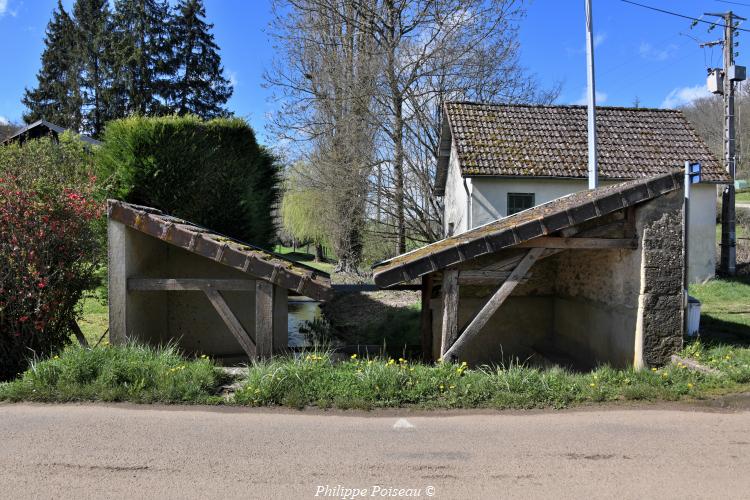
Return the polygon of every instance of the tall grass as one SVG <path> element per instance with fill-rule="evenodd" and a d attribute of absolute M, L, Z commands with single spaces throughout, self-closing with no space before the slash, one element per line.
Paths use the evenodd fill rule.
<path fill-rule="evenodd" d="M 335 363 L 327 353 L 321 352 L 294 359 L 281 359 L 253 364 L 249 368 L 247 381 L 235 395 L 234 403 L 255 406 L 281 405 L 300 408 L 306 406 L 369 409 L 373 408 L 411 406 L 426 408 L 560 408 L 582 403 L 623 400 L 674 400 L 686 397 L 703 397 L 717 392 L 747 387 L 750 380 L 750 350 L 724 347 L 708 349 L 697 344 L 688 353 L 713 360 L 723 354 L 722 361 L 715 366 L 727 375 L 715 376 L 692 371 L 680 364 L 651 370 L 618 370 L 608 367 L 602 367 L 589 373 L 574 373 L 558 368 L 542 370 L 514 363 L 507 366 L 470 369 L 464 364 L 440 363 L 436 365 L 413 364 L 403 359 L 361 359 L 354 357 L 347 362 Z"/>
<path fill-rule="evenodd" d="M 68 347 L 59 355 L 49 359 L 34 361 L 18 380 L 0 386 L 0 398 L 12 401 L 26 400 L 35 401 L 129 401 L 143 403 L 161 402 L 166 403 L 188 402 L 195 403 L 210 403 L 215 401 L 218 388 L 222 381 L 222 375 L 208 358 L 186 360 L 174 346 L 155 348 L 132 344 L 120 347 L 105 346 L 88 349 L 76 345 Z"/>
<path fill-rule="evenodd" d="M 587 373 L 573 373 L 560 368 L 538 369 L 515 363 L 506 366 L 470 368 L 465 364 L 438 363 L 431 365 L 390 358 L 362 359 L 356 356 L 337 362 L 333 355 L 323 351 L 253 363 L 247 368 L 247 376 L 233 397 L 226 400 L 217 394 L 225 378 L 209 358 L 187 360 L 174 347 L 154 348 L 134 345 L 88 349 L 71 346 L 54 358 L 36 362 L 17 380 L 0 386 L 0 400 L 63 401 L 81 401 L 85 400 L 181 403 L 223 403 L 253 406 L 284 406 L 298 408 L 314 405 L 322 408 L 365 409 L 393 407 L 444 408 L 561 408 L 584 403 L 632 400 L 675 400 L 685 398 L 700 398 L 724 392 L 750 390 L 750 350 L 723 345 L 710 347 L 695 341 L 681 353 L 718 370 L 719 375 L 695 372 L 680 364 L 649 370 L 617 369 L 602 367 Z"/>

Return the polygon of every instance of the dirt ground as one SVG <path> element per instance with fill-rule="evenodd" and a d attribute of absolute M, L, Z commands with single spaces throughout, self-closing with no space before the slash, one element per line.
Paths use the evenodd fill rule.
<path fill-rule="evenodd" d="M 642 406 L 596 407 L 567 411 L 507 412 L 414 412 L 400 410 L 366 413 L 120 405 L 0 405 L 0 489 L 4 498 L 285 498 L 352 498 L 354 494 L 379 497 L 459 498 L 744 498 L 750 489 L 750 414 L 745 396 L 729 403 L 729 408 L 677 404 Z"/>
<path fill-rule="evenodd" d="M 344 293 L 339 293 L 330 301 L 322 305 L 323 312 L 327 319 L 338 329 L 344 330 L 358 327 L 363 324 L 372 322 L 384 317 L 390 308 L 409 308 L 420 301 L 420 292 L 414 291 L 383 291 Z"/>

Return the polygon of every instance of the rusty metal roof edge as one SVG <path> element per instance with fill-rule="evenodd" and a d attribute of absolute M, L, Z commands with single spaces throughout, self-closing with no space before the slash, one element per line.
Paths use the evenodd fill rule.
<path fill-rule="evenodd" d="M 558 226 L 553 232 L 642 203 L 677 189 L 682 185 L 682 170 L 674 170 L 669 173 L 599 188 L 599 193 L 594 192 L 592 198 L 577 205 L 563 208 L 556 212 L 545 214 L 544 208 L 565 199 L 589 192 L 584 191 L 567 195 L 528 210 L 539 212 L 539 216 L 529 220 L 520 220 L 519 224 L 501 228 L 496 232 L 485 233 L 482 231 L 502 220 L 513 218 L 527 211 L 494 221 L 460 234 L 378 263 L 372 266 L 375 284 L 384 288 L 434 272 L 434 259 L 438 252 L 431 253 L 409 260 L 408 255 L 424 252 L 426 248 L 440 244 L 447 245 L 440 253 L 445 253 L 455 249 L 458 260 L 445 262 L 443 268 L 484 255 L 513 247 L 518 244 L 548 234 L 544 220 L 565 214 L 569 223 Z M 533 228 L 531 237 L 521 238 L 518 234 L 518 228 L 535 224 L 539 225 L 538 232 Z M 467 252 L 471 245 L 480 241 L 484 243 L 485 251 Z M 430 271 L 409 272 L 410 268 L 424 267 L 424 260 L 429 260 Z M 604 205 L 604 201 L 617 195 L 620 203 L 613 205 Z M 393 259 L 406 259 L 399 264 L 388 265 Z M 464 240 L 448 246 L 450 240 L 459 238 Z M 502 237 L 507 234 L 511 236 L 504 244 Z M 470 232 L 477 232 L 477 238 L 470 238 Z M 621 190 L 612 190 L 618 186 L 622 186 Z"/>
<path fill-rule="evenodd" d="M 206 229 L 202 227 L 184 220 L 173 218 L 154 208 L 132 204 L 118 200 L 108 199 L 107 204 L 108 217 L 127 226 L 172 245 L 239 271 L 261 278 L 288 289 L 299 292 L 304 289 L 304 295 L 319 300 L 327 300 L 333 295 L 329 274 L 311 267 L 303 265 L 277 254 Z M 181 231 L 190 236 L 190 244 L 180 245 L 168 239 L 167 235 L 173 233 L 175 220 L 183 221 Z M 269 277 L 250 272 L 250 262 L 262 263 L 264 268 L 273 268 Z M 242 261 L 234 264 L 227 260 L 233 251 L 242 255 Z M 131 217 L 123 216 L 117 208 L 127 212 Z M 258 271 L 258 264 L 253 269 Z M 318 276 L 322 280 L 314 280 Z"/>

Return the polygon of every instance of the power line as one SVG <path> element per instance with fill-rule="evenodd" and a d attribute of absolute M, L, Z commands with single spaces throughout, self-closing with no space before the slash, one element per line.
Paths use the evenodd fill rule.
<path fill-rule="evenodd" d="M 743 6 L 750 7 L 750 4 L 740 2 L 725 0 L 715 0 L 718 2 Z"/>
<path fill-rule="evenodd" d="M 703 23 L 718 27 L 726 28 L 727 26 L 721 23 L 708 21 L 701 19 L 667 10 L 646 5 L 642 4 L 629 0 L 619 0 L 622 2 L 638 6 L 644 8 L 686 19 L 692 20 L 696 23 L 700 22 Z M 745 29 L 737 27 L 733 28 L 738 31 L 750 32 L 750 29 Z"/>

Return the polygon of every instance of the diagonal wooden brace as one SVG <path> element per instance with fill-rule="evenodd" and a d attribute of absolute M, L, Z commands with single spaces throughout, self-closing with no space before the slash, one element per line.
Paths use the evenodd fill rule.
<path fill-rule="evenodd" d="M 207 288 L 203 290 L 211 303 L 230 331 L 240 344 L 243 349 L 251 360 L 256 358 L 256 345 L 228 305 L 218 290 Z"/>
<path fill-rule="evenodd" d="M 496 291 L 489 299 L 451 346 L 444 352 L 442 357 L 446 361 L 452 360 L 468 342 L 478 334 L 492 316 L 499 308 L 520 282 L 532 266 L 545 252 L 545 248 L 532 248 L 525 255 L 513 270 L 508 278 Z"/>

